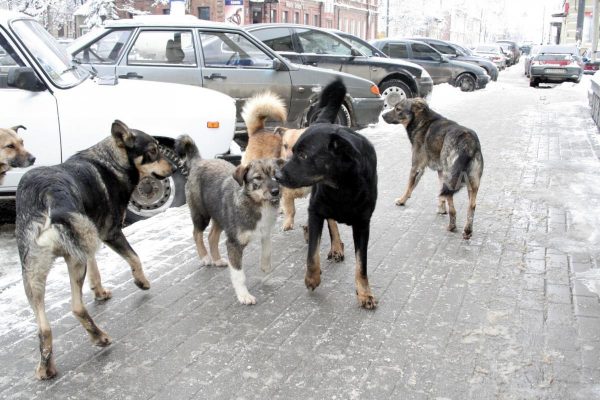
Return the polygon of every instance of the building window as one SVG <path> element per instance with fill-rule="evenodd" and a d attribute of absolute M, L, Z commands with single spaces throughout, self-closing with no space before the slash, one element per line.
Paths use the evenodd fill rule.
<path fill-rule="evenodd" d="M 162 10 L 163 15 L 169 15 L 170 13 L 170 9 L 167 8 Z"/>
<path fill-rule="evenodd" d="M 319 15 L 314 15 L 313 18 L 313 25 L 318 27 L 319 25 Z"/>
<path fill-rule="evenodd" d="M 270 22 L 274 22 L 273 23 L 277 22 L 277 10 L 270 9 Z"/>
<path fill-rule="evenodd" d="M 210 20 L 210 7 L 198 7 L 198 18 L 202 20 Z"/>
<path fill-rule="evenodd" d="M 327 28 L 332 29 L 333 27 L 333 23 L 331 19 L 327 19 L 326 24 Z"/>
<path fill-rule="evenodd" d="M 288 22 L 288 18 L 289 12 L 287 11 L 283 11 L 282 14 L 281 22 L 283 23 L 287 23 Z"/>
<path fill-rule="evenodd" d="M 300 22 L 299 16 L 299 12 L 295 12 L 294 15 L 294 22 L 295 24 L 299 24 Z"/>
<path fill-rule="evenodd" d="M 304 23 L 305 25 L 309 25 L 309 15 L 310 14 L 306 13 L 304 15 Z"/>

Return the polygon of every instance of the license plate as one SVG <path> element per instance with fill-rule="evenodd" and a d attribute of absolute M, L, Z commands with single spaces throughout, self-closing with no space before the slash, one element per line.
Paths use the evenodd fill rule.
<path fill-rule="evenodd" d="M 562 74 L 566 73 L 566 70 L 564 69 L 547 69 L 544 71 L 548 74 Z"/>

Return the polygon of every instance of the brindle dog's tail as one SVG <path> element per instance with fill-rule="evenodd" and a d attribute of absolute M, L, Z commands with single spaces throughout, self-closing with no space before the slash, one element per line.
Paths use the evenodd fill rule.
<path fill-rule="evenodd" d="M 191 167 L 196 160 L 200 160 L 201 158 L 199 151 L 195 143 L 192 138 L 188 135 L 182 135 L 177 138 L 175 145 L 175 151 L 178 156 L 179 157 L 185 160 L 188 171 Z"/>
<path fill-rule="evenodd" d="M 47 213 L 44 225 L 40 228 L 39 233 L 36 239 L 37 244 L 43 247 L 50 247 L 55 253 L 68 255 L 80 262 L 84 263 L 97 252 L 100 243 L 96 227 L 93 222 L 84 215 L 80 213 L 79 209 L 70 196 L 66 195 L 62 197 L 62 193 L 58 193 L 48 194 L 46 198 L 47 209 Z"/>
<path fill-rule="evenodd" d="M 463 180 L 463 176 L 466 177 L 472 160 L 472 156 L 465 153 L 458 154 L 459 155 L 451 166 L 450 170 L 450 174 L 444 181 L 440 195 L 443 196 L 453 195 L 455 193 L 459 191 L 462 186 Z"/>
<path fill-rule="evenodd" d="M 337 78 L 323 89 L 320 99 L 319 106 L 321 110 L 319 115 L 315 122 L 318 123 L 335 123 L 337 115 L 343 103 L 347 91 L 345 86 L 341 79 Z"/>

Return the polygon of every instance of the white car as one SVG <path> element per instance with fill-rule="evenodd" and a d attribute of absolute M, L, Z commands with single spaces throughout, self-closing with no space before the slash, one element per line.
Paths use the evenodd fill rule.
<path fill-rule="evenodd" d="M 20 132 L 26 147 L 36 158 L 35 166 L 59 164 L 76 152 L 91 146 L 110 134 L 111 123 L 116 119 L 122 120 L 129 126 L 155 136 L 163 146 L 164 152 L 176 164 L 182 165 L 171 149 L 175 138 L 183 133 L 191 135 L 199 147 L 203 158 L 227 158 L 233 143 L 236 113 L 235 102 L 231 97 L 213 90 L 178 84 L 111 79 L 107 82 L 91 77 L 87 70 L 71 63 L 71 58 L 55 40 L 36 20 L 18 13 L 0 12 L 0 98 L 0 127 L 23 125 L 28 129 Z M 169 207 L 184 204 L 185 169 L 180 169 L 171 178 L 161 181 L 151 178 L 141 182 L 131 198 L 128 216 L 137 219 L 153 215 Z M 0 196 L 13 196 L 20 179 L 27 169 L 14 169 L 8 173 L 0 192 Z"/>

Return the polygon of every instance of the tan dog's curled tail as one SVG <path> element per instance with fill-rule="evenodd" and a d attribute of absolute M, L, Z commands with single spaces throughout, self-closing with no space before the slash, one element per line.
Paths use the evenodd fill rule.
<path fill-rule="evenodd" d="M 177 138 L 175 145 L 175 152 L 180 158 L 185 160 L 186 165 L 189 170 L 194 162 L 201 159 L 199 151 L 193 139 L 188 135 L 182 135 Z"/>
<path fill-rule="evenodd" d="M 245 122 L 249 136 L 264 128 L 266 119 L 269 118 L 274 120 L 283 122 L 287 121 L 287 110 L 283 99 L 277 95 L 269 91 L 267 91 L 256 95 L 249 99 L 245 104 L 242 111 L 242 117 Z"/>

